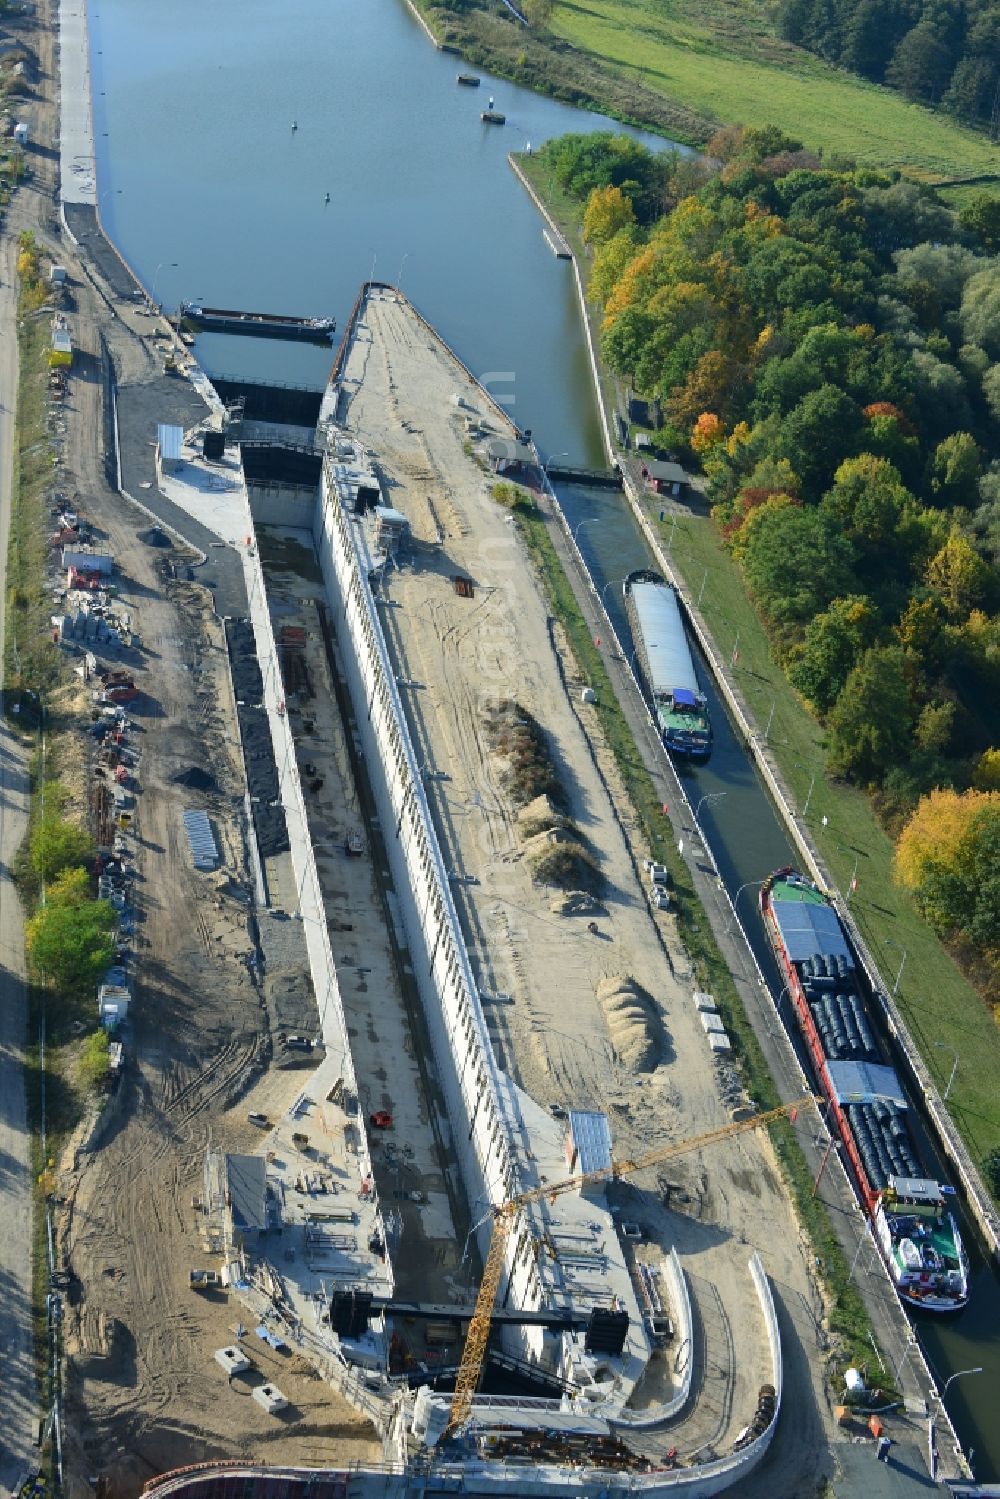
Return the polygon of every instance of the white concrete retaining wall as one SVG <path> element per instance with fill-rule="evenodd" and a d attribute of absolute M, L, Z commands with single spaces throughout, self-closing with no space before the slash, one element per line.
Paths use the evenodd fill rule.
<path fill-rule="evenodd" d="M 251 516 L 256 524 L 297 529 L 312 532 L 314 524 L 318 493 L 316 486 L 294 485 L 281 482 L 270 484 L 247 482 Z"/>
<path fill-rule="evenodd" d="M 652 1429 L 676 1418 L 685 1407 L 690 1397 L 693 1369 L 692 1312 L 688 1283 L 676 1250 L 673 1246 L 664 1263 L 664 1276 L 675 1329 L 676 1351 L 674 1358 L 675 1372 L 680 1372 L 680 1382 L 677 1390 L 670 1400 L 639 1412 L 627 1408 L 615 1417 L 615 1426 L 633 1430 Z"/>
<path fill-rule="evenodd" d="M 501 1105 L 501 1085 L 468 955 L 461 932 L 423 784 L 369 582 L 357 552 L 350 519 L 341 508 L 330 472 L 326 467 L 314 534 L 330 611 L 367 764 L 415 978 L 426 1019 L 439 1084 L 444 1094 L 452 1147 L 484 1258 L 493 1232 L 489 1207 L 505 1202 L 521 1189 Z M 508 1265 L 511 1298 L 519 1305 L 537 1307 L 543 1299 L 529 1239 L 523 1227 L 511 1236 Z"/>

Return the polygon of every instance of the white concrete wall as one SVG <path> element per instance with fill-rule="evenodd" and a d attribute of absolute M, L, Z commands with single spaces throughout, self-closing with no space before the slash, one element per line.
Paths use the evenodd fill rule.
<path fill-rule="evenodd" d="M 281 482 L 270 485 L 248 481 L 247 488 L 252 518 L 256 524 L 312 531 L 319 492 L 315 486 L 300 486 Z"/>
<path fill-rule="evenodd" d="M 488 1208 L 506 1201 L 520 1189 L 501 1104 L 502 1087 L 425 793 L 419 764 L 412 744 L 365 569 L 360 564 L 352 533 L 353 523 L 340 508 L 329 474 L 325 470 L 314 535 L 330 609 L 376 802 L 411 961 L 429 1032 L 438 1081 L 445 1096 L 452 1145 L 473 1224 L 479 1224 L 479 1244 L 485 1258 L 493 1228 Z M 508 1259 L 510 1299 L 520 1305 L 540 1306 L 541 1291 L 529 1237 L 521 1224 L 512 1233 Z"/>

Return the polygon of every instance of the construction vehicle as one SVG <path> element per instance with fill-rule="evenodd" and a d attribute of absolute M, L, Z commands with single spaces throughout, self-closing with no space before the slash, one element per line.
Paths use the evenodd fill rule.
<path fill-rule="evenodd" d="M 799 1100 L 727 1125 L 701 1135 L 659 1147 L 635 1158 L 614 1161 L 607 1167 L 529 1189 L 493 1209 L 494 1219 L 492 1235 L 474 1313 L 470 1323 L 455 1384 L 446 1436 L 454 1436 L 464 1427 L 471 1413 L 472 1402 L 480 1382 L 498 1292 L 503 1275 L 507 1249 L 518 1214 L 522 1208 L 542 1200 L 552 1200 L 587 1183 L 627 1178 L 646 1168 L 762 1127 L 779 1118 L 788 1116 L 794 1120 L 799 1110 L 810 1105 L 818 1106 L 821 1100 L 807 1093 Z"/>

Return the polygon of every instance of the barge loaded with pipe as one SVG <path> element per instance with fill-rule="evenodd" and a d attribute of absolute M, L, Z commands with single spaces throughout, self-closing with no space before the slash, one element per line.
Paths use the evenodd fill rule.
<path fill-rule="evenodd" d="M 960 1310 L 969 1300 L 969 1263 L 950 1203 L 956 1191 L 928 1177 L 908 1122 L 909 1103 L 894 1069 L 888 1065 L 870 1020 L 863 969 L 829 897 L 803 875 L 785 867 L 763 883 L 759 899 L 765 928 L 786 984 L 817 1081 L 829 1103 L 828 1123 L 843 1145 L 846 1164 L 895 1288 L 907 1304 L 927 1311 L 946 1312 Z"/>
<path fill-rule="evenodd" d="M 678 757 L 706 760 L 711 753 L 712 734 L 707 701 L 699 686 L 676 589 L 653 570 L 641 569 L 628 573 L 623 586 L 626 611 L 641 668 L 642 685 L 649 698 L 660 734 L 667 750 Z"/>

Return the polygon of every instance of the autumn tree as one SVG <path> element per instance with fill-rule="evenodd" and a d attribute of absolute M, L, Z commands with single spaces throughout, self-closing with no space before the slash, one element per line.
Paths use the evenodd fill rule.
<path fill-rule="evenodd" d="M 982 601 L 989 584 L 991 570 L 957 526 L 953 528 L 946 542 L 930 561 L 926 570 L 926 582 L 935 591 L 948 615 L 953 619 L 962 619 Z"/>
<path fill-rule="evenodd" d="M 618 186 L 612 184 L 592 191 L 586 205 L 583 221 L 583 238 L 586 243 L 605 244 L 622 230 L 635 225 L 635 213 L 631 202 Z"/>
<path fill-rule="evenodd" d="M 1000 946 L 1000 792 L 972 790 L 963 793 L 939 788 L 922 798 L 900 837 L 895 859 L 897 877 L 914 895 L 922 911 L 940 932 L 956 932 L 996 953 Z"/>

